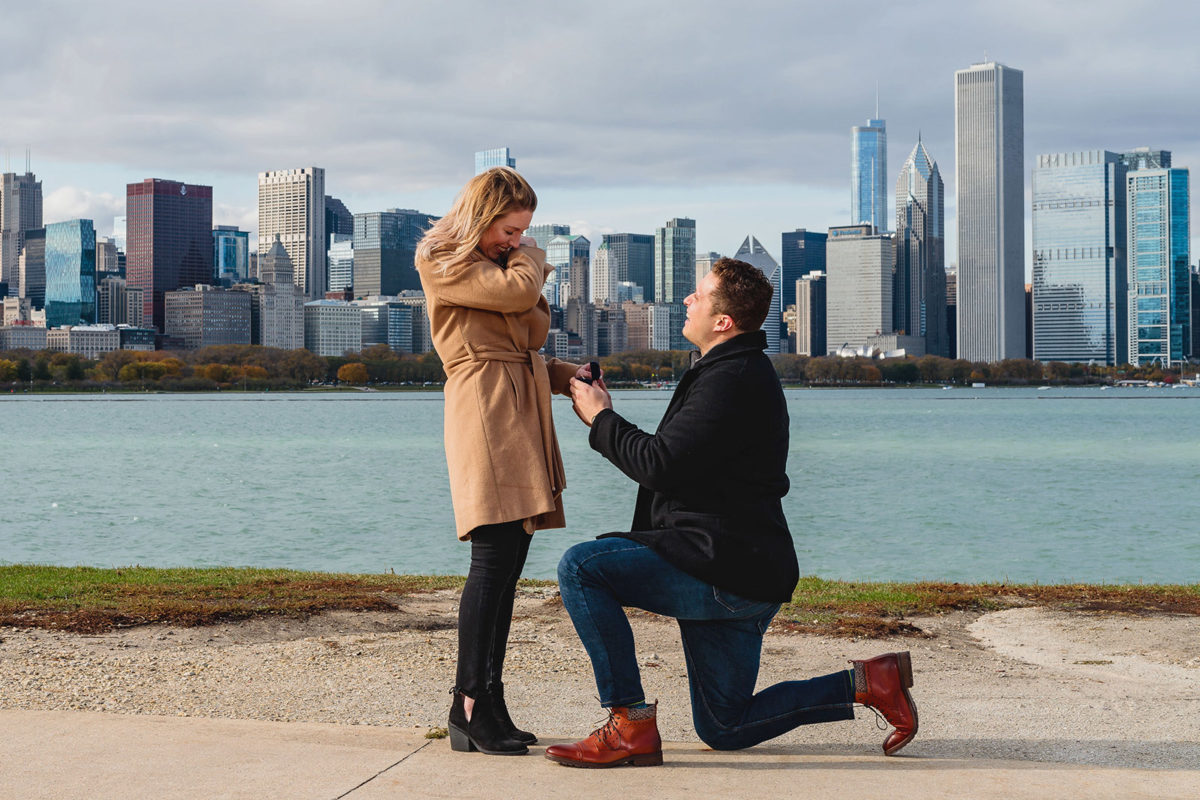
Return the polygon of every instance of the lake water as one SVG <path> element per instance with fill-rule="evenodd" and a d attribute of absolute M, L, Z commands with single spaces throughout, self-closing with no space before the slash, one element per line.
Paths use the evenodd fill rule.
<path fill-rule="evenodd" d="M 1200 582 L 1200 389 L 955 389 L 787 390 L 791 419 L 790 492 L 784 503 L 803 574 L 839 579 L 1052 582 Z M 248 565 L 328 571 L 465 574 L 470 547 L 455 540 L 442 442 L 442 395 L 425 393 L 8 396 L 0 399 L 0 493 L 0 563 L 173 566 Z M 564 548 L 602 532 L 628 528 L 636 487 L 591 450 L 566 398 L 555 398 L 554 407 L 567 473 L 567 529 L 536 534 L 524 576 L 551 578 Z M 667 391 L 616 392 L 616 410 L 652 431 L 670 399 Z"/>

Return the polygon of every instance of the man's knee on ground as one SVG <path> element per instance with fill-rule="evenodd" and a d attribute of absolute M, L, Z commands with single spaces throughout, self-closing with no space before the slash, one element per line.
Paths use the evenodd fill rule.
<path fill-rule="evenodd" d="M 713 724 L 696 724 L 696 730 L 698 735 L 705 744 L 716 751 L 726 751 L 742 749 L 746 746 L 743 742 L 741 736 L 735 731 L 720 728 Z"/>

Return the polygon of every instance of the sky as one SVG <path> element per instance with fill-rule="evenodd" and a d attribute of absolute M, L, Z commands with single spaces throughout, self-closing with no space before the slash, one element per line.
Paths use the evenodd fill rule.
<path fill-rule="evenodd" d="M 540 197 L 534 223 L 567 223 L 598 245 L 603 232 L 651 233 L 674 216 L 697 220 L 697 251 L 731 255 L 752 234 L 778 259 L 782 231 L 850 224 L 850 129 L 878 113 L 887 123 L 889 191 L 919 135 L 944 176 L 947 211 L 947 263 L 954 263 L 954 71 L 990 59 L 1024 71 L 1026 191 L 1037 153 L 1144 147 L 1172 150 L 1175 166 L 1200 166 L 1200 5 L 1152 0 L 858 3 L 613 0 L 592 3 L 464 0 L 246 1 L 113 0 L 88 4 L 54 1 L 8 5 L 0 15 L 0 168 L 24 172 L 26 147 L 43 186 L 45 222 L 88 217 L 105 236 L 124 209 L 125 184 L 154 176 L 214 187 L 214 222 L 256 231 L 257 173 L 313 165 L 326 169 L 326 191 L 357 213 L 401 207 L 442 215 L 473 172 L 473 152 L 507 145 Z"/>

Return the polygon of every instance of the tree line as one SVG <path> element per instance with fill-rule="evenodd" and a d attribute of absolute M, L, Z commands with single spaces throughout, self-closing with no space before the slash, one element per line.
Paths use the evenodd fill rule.
<path fill-rule="evenodd" d="M 399 386 L 441 384 L 445 378 L 440 359 L 434 351 L 421 355 L 399 353 L 382 344 L 336 357 L 320 357 L 304 349 L 288 350 L 250 345 L 214 346 L 191 351 L 112 351 L 94 360 L 63 352 L 19 350 L 0 352 L 0 386 L 13 392 L 21 389 L 197 391 L 232 390 L 296 390 L 324 384 Z M 786 354 L 771 357 L 778 374 L 786 385 L 858 386 L 985 383 L 990 385 L 1093 384 L 1128 379 L 1170 383 L 1178 380 L 1181 373 L 1156 366 L 1109 366 L 1013 359 L 990 363 L 932 356 L 884 359 L 819 357 Z M 677 381 L 691 364 L 692 351 L 639 350 L 601 358 L 607 385 L 618 387 Z"/>

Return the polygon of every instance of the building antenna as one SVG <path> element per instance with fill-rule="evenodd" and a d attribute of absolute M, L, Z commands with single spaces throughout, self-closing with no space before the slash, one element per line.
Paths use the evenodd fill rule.
<path fill-rule="evenodd" d="M 879 84 L 877 79 L 876 83 L 876 87 L 875 110 L 875 119 L 879 119 Z"/>
<path fill-rule="evenodd" d="M 26 174 L 29 174 L 31 171 L 31 146 L 27 145 L 26 150 Z"/>

